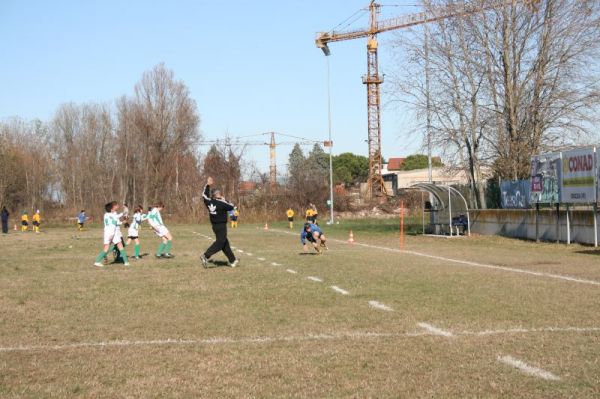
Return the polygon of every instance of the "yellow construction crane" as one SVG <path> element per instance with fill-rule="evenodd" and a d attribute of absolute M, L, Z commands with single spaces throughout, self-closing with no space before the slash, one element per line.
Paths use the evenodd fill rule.
<path fill-rule="evenodd" d="M 204 146 L 221 145 L 228 147 L 262 146 L 269 146 L 269 158 L 270 162 L 269 167 L 269 180 L 270 190 L 277 186 L 277 174 L 276 151 L 277 146 L 281 146 L 286 145 L 291 146 L 298 144 L 302 146 L 320 144 L 327 148 L 332 144 L 328 141 L 321 141 L 274 132 L 268 132 L 248 136 L 229 138 L 222 140 L 213 140 L 203 141 L 200 145 Z M 258 136 L 270 136 L 269 142 L 262 140 L 241 140 L 248 138 Z M 288 141 L 282 141 L 276 142 L 276 135 L 294 140 Z"/>
<path fill-rule="evenodd" d="M 534 7 L 540 0 L 503 0 L 493 1 L 483 6 L 478 6 L 462 3 L 439 7 L 417 13 L 405 15 L 390 19 L 378 20 L 381 5 L 372 0 L 368 7 L 370 18 L 369 28 L 337 32 L 335 31 L 317 33 L 316 46 L 322 50 L 327 57 L 330 53 L 328 43 L 363 38 L 367 38 L 367 57 L 368 65 L 367 74 L 362 77 L 363 84 L 367 85 L 368 129 L 369 165 L 368 185 L 370 198 L 385 195 L 386 191 L 381 173 L 382 167 L 380 102 L 381 104 L 380 86 L 383 81 L 383 77 L 379 75 L 377 34 L 429 23 L 453 17 L 463 16 L 518 4 L 524 4 Z"/>

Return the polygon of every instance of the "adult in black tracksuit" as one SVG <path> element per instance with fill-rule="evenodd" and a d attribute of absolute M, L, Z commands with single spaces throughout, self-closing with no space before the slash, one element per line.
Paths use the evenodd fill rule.
<path fill-rule="evenodd" d="M 234 205 L 226 201 L 219 190 L 216 189 L 211 192 L 211 187 L 213 184 L 213 179 L 209 177 L 203 192 L 203 200 L 208 210 L 211 224 L 217 240 L 211 245 L 201 257 L 204 268 L 208 267 L 208 258 L 222 250 L 227 257 L 231 267 L 236 267 L 239 263 L 231 249 L 227 236 L 227 232 L 228 212 L 234 209 Z"/>
<path fill-rule="evenodd" d="M 2 233 L 7 234 L 8 232 L 8 227 L 9 213 L 6 207 L 2 207 L 1 213 Z"/>

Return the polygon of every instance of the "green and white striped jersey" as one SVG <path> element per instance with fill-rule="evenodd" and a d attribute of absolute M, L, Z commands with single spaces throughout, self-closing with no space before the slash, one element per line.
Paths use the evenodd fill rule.
<path fill-rule="evenodd" d="M 104 229 L 105 233 L 114 233 L 118 229 L 121 224 L 120 220 L 119 220 L 122 214 L 118 214 L 115 212 L 108 212 L 104 214 Z"/>
<path fill-rule="evenodd" d="M 148 220 L 149 224 L 153 227 L 157 227 L 164 226 L 164 225 L 160 212 L 157 208 L 153 208 L 148 214 Z"/>

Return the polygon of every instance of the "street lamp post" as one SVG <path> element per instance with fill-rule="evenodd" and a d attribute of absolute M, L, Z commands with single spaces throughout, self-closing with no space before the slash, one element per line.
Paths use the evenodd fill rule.
<path fill-rule="evenodd" d="M 330 65 L 329 56 L 330 55 L 326 54 L 327 70 L 327 80 L 328 122 L 329 158 L 329 169 L 330 191 L 330 219 L 329 223 L 334 225 L 334 204 L 333 195 L 334 191 L 333 184 L 333 177 L 332 154 L 332 149 L 333 145 L 332 138 L 332 127 L 331 104 L 331 93 L 330 70 Z"/>

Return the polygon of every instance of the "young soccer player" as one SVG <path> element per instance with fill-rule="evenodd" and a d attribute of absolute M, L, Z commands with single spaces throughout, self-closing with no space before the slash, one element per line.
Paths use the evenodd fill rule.
<path fill-rule="evenodd" d="M 141 225 L 143 221 L 147 219 L 147 215 L 143 213 L 143 207 L 139 204 L 134 210 L 134 214 L 132 220 L 128 229 L 128 238 L 125 246 L 129 246 L 132 240 L 134 241 L 134 259 L 138 260 L 141 259 L 140 254 L 140 249 L 139 230 Z"/>
<path fill-rule="evenodd" d="M 157 206 L 153 207 L 149 213 L 147 218 L 150 225 L 161 240 L 161 244 L 160 244 L 156 254 L 156 259 L 166 259 L 175 257 L 171 253 L 172 237 L 169 231 L 164 224 L 160 212 L 164 209 L 164 205 L 161 201 Z"/>
<path fill-rule="evenodd" d="M 120 229 L 122 214 L 117 213 L 119 206 L 115 200 L 105 205 L 105 212 L 103 220 L 104 224 L 104 235 L 103 248 L 95 260 L 94 266 L 99 267 L 103 267 L 103 261 L 107 254 L 112 251 L 113 247 L 117 247 L 123 260 L 125 266 L 130 266 L 122 241 L 122 234 Z"/>
<path fill-rule="evenodd" d="M 328 249 L 326 245 L 326 238 L 324 234 L 318 226 L 312 223 L 306 223 L 304 225 L 300 237 L 304 252 L 308 251 L 307 241 L 312 243 L 314 248 L 318 254 L 322 254 L 321 248 Z"/>
<path fill-rule="evenodd" d="M 87 218 L 85 212 L 85 210 L 81 210 L 79 214 L 77 216 L 78 231 L 82 231 L 84 227 L 84 223 L 86 222 Z"/>
<path fill-rule="evenodd" d="M 286 212 L 287 217 L 289 224 L 289 228 L 292 229 L 293 229 L 294 219 L 294 211 L 290 206 Z"/>
<path fill-rule="evenodd" d="M 32 217 L 33 231 L 37 233 L 39 233 L 40 232 L 41 218 L 40 210 L 38 209 L 34 215 Z"/>
<path fill-rule="evenodd" d="M 28 214 L 27 211 L 23 211 L 21 218 L 21 230 L 22 232 L 26 232 L 28 230 L 29 220 Z"/>
<path fill-rule="evenodd" d="M 318 225 L 317 219 L 318 217 L 318 211 L 316 206 L 314 203 L 310 203 L 310 206 L 312 210 L 312 222 L 317 225 Z"/>
<path fill-rule="evenodd" d="M 313 211 L 311 207 L 310 207 L 309 206 L 306 210 L 305 214 L 306 218 L 306 222 L 312 223 Z"/>
<path fill-rule="evenodd" d="M 234 209 L 228 212 L 231 222 L 231 228 L 237 228 L 238 226 L 239 211 L 238 211 L 237 207 L 234 207 Z"/>

